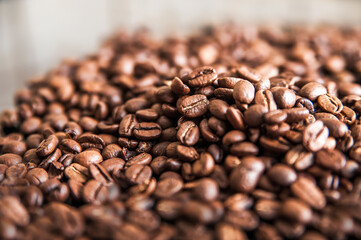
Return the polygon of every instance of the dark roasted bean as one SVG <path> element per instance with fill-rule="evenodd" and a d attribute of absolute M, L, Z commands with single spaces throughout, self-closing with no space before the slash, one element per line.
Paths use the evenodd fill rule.
<path fill-rule="evenodd" d="M 189 74 L 188 84 L 192 87 L 201 87 L 209 85 L 213 83 L 213 81 L 215 81 L 217 77 L 217 74 L 215 70 L 211 67 L 201 67 L 196 69 Z"/>
<path fill-rule="evenodd" d="M 193 118 L 201 116 L 207 112 L 209 102 L 206 97 L 207 96 L 198 94 L 199 95 L 187 96 L 181 97 L 177 102 L 177 108 L 178 112 L 187 117 Z"/>
<path fill-rule="evenodd" d="M 313 123 L 309 125 L 308 125 L 304 131 L 303 138 L 303 145 L 309 150 L 315 152 L 323 148 L 323 147 L 326 143 L 327 137 L 328 139 L 329 132 L 328 128 L 320 121 L 317 121 Z"/>
<path fill-rule="evenodd" d="M 142 140 L 152 140 L 156 139 L 161 135 L 162 131 L 161 127 L 156 123 L 148 122 L 141 122 L 143 123 L 139 123 L 136 125 L 134 127 L 133 133 L 136 138 Z"/>
<path fill-rule="evenodd" d="M 255 90 L 254 87 L 249 81 L 241 79 L 235 84 L 234 89 L 233 96 L 234 100 L 240 103 L 243 103 L 248 104 L 252 102 L 254 98 L 255 94 Z"/>

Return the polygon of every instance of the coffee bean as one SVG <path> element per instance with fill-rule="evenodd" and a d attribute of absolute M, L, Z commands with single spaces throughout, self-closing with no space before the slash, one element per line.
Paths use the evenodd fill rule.
<path fill-rule="evenodd" d="M 346 159 L 345 157 L 340 151 L 336 150 L 320 150 L 320 151 L 316 153 L 316 163 L 317 163 L 324 167 L 334 171 L 339 171 L 344 167 L 346 163 Z"/>
<path fill-rule="evenodd" d="M 126 162 L 125 166 L 127 167 L 131 166 L 135 164 L 141 164 L 148 165 L 152 160 L 152 156 L 150 154 L 146 153 L 142 153 L 138 155 L 131 158 Z"/>
<path fill-rule="evenodd" d="M 262 124 L 264 120 L 264 116 L 268 111 L 264 106 L 260 105 L 254 105 L 252 106 L 244 112 L 244 118 L 246 123 L 251 127 L 258 127 Z"/>
<path fill-rule="evenodd" d="M 115 144 L 109 144 L 104 148 L 102 152 L 102 156 L 104 160 L 112 158 L 116 158 L 121 157 L 122 148 L 119 145 Z"/>
<path fill-rule="evenodd" d="M 183 188 L 183 181 L 180 179 L 170 177 L 159 181 L 155 190 L 154 195 L 159 198 L 168 198 L 172 196 L 178 192 Z"/>
<path fill-rule="evenodd" d="M 291 220 L 291 221 L 295 221 L 301 223 L 307 223 L 311 221 L 312 219 L 312 210 L 303 202 L 299 200 L 295 199 L 287 199 L 282 205 L 281 211 L 283 216 Z"/>
<path fill-rule="evenodd" d="M 233 127 L 238 130 L 245 130 L 244 118 L 242 113 L 237 109 L 233 107 L 230 107 L 227 109 L 226 116 L 227 119 Z"/>
<path fill-rule="evenodd" d="M 79 143 L 72 139 L 64 139 L 60 142 L 59 147 L 59 149 L 66 153 L 70 153 L 75 154 L 79 153 L 83 150 L 82 149 Z"/>
<path fill-rule="evenodd" d="M 133 133 L 136 138 L 142 140 L 152 140 L 156 139 L 161 135 L 162 131 L 161 127 L 156 123 L 148 122 L 141 122 L 143 123 L 138 123 L 134 128 Z"/>
<path fill-rule="evenodd" d="M 318 100 L 317 99 L 318 97 L 322 95 L 327 94 L 327 89 L 322 85 L 316 82 L 310 82 L 302 87 L 298 93 L 301 96 L 309 99 L 312 101 Z"/>
<path fill-rule="evenodd" d="M 59 141 L 57 137 L 54 135 L 50 135 L 48 138 L 43 140 L 38 147 L 36 151 L 38 156 L 42 157 L 47 156 L 53 152 L 57 146 Z"/>
<path fill-rule="evenodd" d="M 175 77 L 172 82 L 171 85 L 171 90 L 176 94 L 181 96 L 186 95 L 190 92 L 190 91 L 189 87 L 182 82 L 182 80 L 177 77 Z"/>
<path fill-rule="evenodd" d="M 48 179 L 48 172 L 42 168 L 34 168 L 30 170 L 29 170 L 27 174 L 26 173 L 26 178 L 31 184 L 38 185 L 42 183 L 47 181 Z"/>
<path fill-rule="evenodd" d="M 254 98 L 255 92 L 254 86 L 248 81 L 242 79 L 236 83 L 234 87 L 233 97 L 235 101 L 237 101 L 241 103 L 245 103 L 248 104 L 252 102 Z"/>
<path fill-rule="evenodd" d="M 7 153 L 5 154 L 0 155 L 0 164 L 4 164 L 8 166 L 12 166 L 22 162 L 22 157 L 16 154 L 11 153 Z"/>
<path fill-rule="evenodd" d="M 30 221 L 30 217 L 29 214 L 26 209 L 23 205 L 19 200 L 18 198 L 11 196 L 5 196 L 0 199 L 0 216 L 3 216 L 1 217 L 9 220 L 15 224 L 21 227 L 24 227 L 28 225 Z"/>
<path fill-rule="evenodd" d="M 150 180 L 152 173 L 152 172 L 151 168 L 145 165 L 139 164 L 135 164 L 131 166 L 125 171 L 125 176 L 128 182 L 132 184 L 141 184 L 145 182 Z"/>
<path fill-rule="evenodd" d="M 220 77 L 217 79 L 219 87 L 224 88 L 229 88 L 233 89 L 237 82 L 238 82 L 243 79 L 240 78 L 230 77 Z"/>
<path fill-rule="evenodd" d="M 259 159 L 255 157 L 248 157 L 243 159 L 239 165 L 233 170 L 230 176 L 231 186 L 233 189 L 239 192 L 248 192 L 252 191 L 255 187 L 257 183 L 260 176 L 264 170 L 264 163 Z"/>
<path fill-rule="evenodd" d="M 278 107 L 283 109 L 286 108 L 291 108 L 295 105 L 296 99 L 296 94 L 291 90 L 287 88 L 281 87 L 274 87 L 276 88 L 272 88 L 271 91 Z"/>
<path fill-rule="evenodd" d="M 241 230 L 237 228 L 230 224 L 224 223 L 219 223 L 216 228 L 217 235 L 217 239 L 224 240 L 228 239 L 229 240 L 236 240 L 236 239 L 240 240 L 244 240 L 248 239 L 246 234 Z"/>
<path fill-rule="evenodd" d="M 99 163 L 103 161 L 103 159 L 100 153 L 94 150 L 88 150 L 80 153 L 74 157 L 74 162 L 78 163 L 86 167 L 87 167 L 91 164 L 94 164 Z"/>
<path fill-rule="evenodd" d="M 90 175 L 89 174 L 88 168 L 85 167 L 77 163 L 72 163 L 71 165 L 66 168 L 65 168 L 64 172 L 66 177 L 70 179 L 72 179 L 82 183 L 86 182 Z"/>
<path fill-rule="evenodd" d="M 322 192 L 321 191 L 312 181 L 305 177 L 299 177 L 298 180 L 291 185 L 291 190 L 294 195 L 299 198 L 312 207 L 316 209 L 320 209 L 324 208 L 326 204 L 326 200 Z"/>
<path fill-rule="evenodd" d="M 290 165 L 293 165 L 296 170 L 304 170 L 311 166 L 313 164 L 314 160 L 314 156 L 312 152 L 307 152 L 302 145 L 298 145 L 289 150 L 285 156 L 285 162 Z"/>
<path fill-rule="evenodd" d="M 229 106 L 225 101 L 217 99 L 214 99 L 209 102 L 208 108 L 210 112 L 211 113 L 218 118 L 224 120 L 226 120 L 226 113 L 228 109 Z"/>
<path fill-rule="evenodd" d="M 320 119 L 329 130 L 330 135 L 336 138 L 340 138 L 344 136 L 345 136 L 348 131 L 348 128 L 346 124 L 338 120 L 332 119 Z"/>
<path fill-rule="evenodd" d="M 197 176 L 205 176 L 209 175 L 213 171 L 215 163 L 213 157 L 208 153 L 201 153 L 199 159 L 200 157 L 200 159 L 194 162 L 192 168 L 193 173 Z"/>
<path fill-rule="evenodd" d="M 295 171 L 290 167 L 284 164 L 274 164 L 267 172 L 267 176 L 274 182 L 282 186 L 288 186 L 292 184 L 297 179 L 297 175 Z"/>
<path fill-rule="evenodd" d="M 205 95 L 201 95 L 199 94 L 197 95 L 189 96 L 185 96 L 181 98 L 177 101 L 177 108 L 178 112 L 187 117 L 193 118 L 201 116 L 207 112 L 207 108 L 209 103 Z"/>
<path fill-rule="evenodd" d="M 135 115 L 129 114 L 128 113 L 121 121 L 119 127 L 119 135 L 123 137 L 131 137 L 132 135 L 133 130 L 137 123 L 137 121 L 135 117 Z"/>
<path fill-rule="evenodd" d="M 255 205 L 255 207 L 254 207 L 257 214 L 263 219 L 268 220 L 272 220 L 277 218 L 280 214 L 281 210 L 281 206 L 282 206 L 280 202 L 273 200 L 264 199 L 260 199 Z"/>
<path fill-rule="evenodd" d="M 179 126 L 179 129 L 177 133 L 177 138 L 181 143 L 186 145 L 189 146 L 195 145 L 198 141 L 200 136 L 198 127 L 194 122 L 190 121 L 186 121 Z"/>
<path fill-rule="evenodd" d="M 267 90 L 260 90 L 256 92 L 254 102 L 255 100 L 255 103 L 263 106 L 269 110 L 270 111 L 276 110 L 277 108 L 276 102 L 271 91 L 266 89 Z"/>
<path fill-rule="evenodd" d="M 317 101 L 321 109 L 322 109 L 327 112 L 333 113 L 333 114 L 341 112 L 343 108 L 343 104 L 342 103 L 338 98 L 334 96 L 329 94 L 325 94 L 318 97 Z"/>
<path fill-rule="evenodd" d="M 189 74 L 188 84 L 192 87 L 201 87 L 209 85 L 213 83 L 213 81 L 215 81 L 217 77 L 217 74 L 215 70 L 211 67 L 201 67 L 196 69 Z"/>
<path fill-rule="evenodd" d="M 321 149 L 326 143 L 327 137 L 328 139 L 329 132 L 328 128 L 320 121 L 317 121 L 307 126 L 303 134 L 303 145 L 309 150 L 315 152 Z"/>
<path fill-rule="evenodd" d="M 68 238 L 72 238 L 80 236 L 84 230 L 84 220 L 81 214 L 76 208 L 70 207 L 64 204 L 54 202 L 49 204 L 45 208 L 45 212 L 46 214 L 54 224 L 56 230 L 60 232 L 64 237 Z"/>

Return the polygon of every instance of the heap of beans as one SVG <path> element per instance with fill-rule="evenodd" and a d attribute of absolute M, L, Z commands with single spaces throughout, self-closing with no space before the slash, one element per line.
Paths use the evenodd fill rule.
<path fill-rule="evenodd" d="M 158 43 L 143 30 L 131 35 L 121 32 L 108 39 L 97 52 L 80 61 L 67 60 L 45 75 L 31 79 L 27 88 L 15 93 L 16 109 L 4 111 L 1 117 L 0 158 L 0 239 L 129 239 L 148 240 L 186 239 L 205 240 L 209 239 L 234 240 L 257 239 L 263 240 L 292 239 L 312 240 L 361 238 L 361 103 L 361 31 L 357 29 L 322 28 L 261 29 L 228 25 L 206 29 L 200 34 L 186 38 L 171 38 Z"/>

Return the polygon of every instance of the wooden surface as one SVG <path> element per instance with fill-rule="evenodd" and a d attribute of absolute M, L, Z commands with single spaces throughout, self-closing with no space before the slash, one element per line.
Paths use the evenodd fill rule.
<path fill-rule="evenodd" d="M 239 23 L 247 24 L 252 23 L 263 24 L 276 23 L 320 23 L 324 22 L 347 25 L 352 24 L 361 24 L 361 0 L 277 0 L 273 1 L 263 0 L 246 1 L 242 0 L 184 0 L 180 1 L 172 0 L 33 0 L 0 0 L 0 110 L 11 107 L 13 102 L 13 93 L 19 88 L 24 86 L 27 79 L 34 75 L 44 73 L 65 57 L 73 57 L 78 58 L 95 50 L 103 38 L 117 28 L 133 29 L 143 25 L 148 26 L 157 37 L 170 34 L 181 34 L 195 31 L 204 24 L 224 22 L 230 20 Z"/>

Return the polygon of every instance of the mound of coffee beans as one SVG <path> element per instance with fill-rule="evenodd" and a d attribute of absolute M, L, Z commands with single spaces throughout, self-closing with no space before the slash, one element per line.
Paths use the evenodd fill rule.
<path fill-rule="evenodd" d="M 120 31 L 104 42 L 99 51 L 80 60 L 65 60 L 56 68 L 41 76 L 30 79 L 27 87 L 18 91 L 15 96 L 16 109 L 4 111 L 1 116 L 0 159 L 0 239 L 67 239 L 208 240 L 244 240 L 248 239 L 267 240 L 289 239 L 316 240 L 361 239 L 361 84 L 361 30 L 354 28 L 317 27 L 313 28 L 260 28 L 226 25 L 219 27 L 209 27 L 197 35 L 181 38 L 172 37 L 162 41 L 156 41 L 143 29 L 131 35 Z"/>

